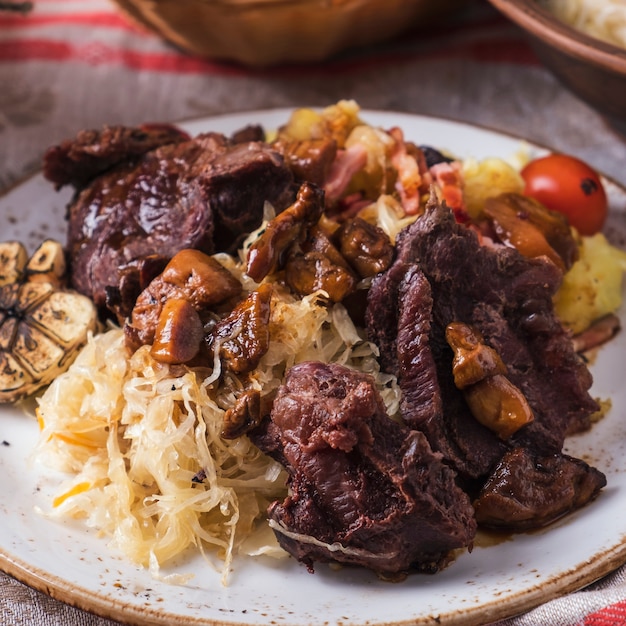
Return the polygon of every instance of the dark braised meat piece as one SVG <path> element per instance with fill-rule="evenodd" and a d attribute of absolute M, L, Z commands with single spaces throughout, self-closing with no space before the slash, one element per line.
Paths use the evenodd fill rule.
<path fill-rule="evenodd" d="M 215 229 L 213 239 L 215 251 L 235 252 L 247 234 L 257 228 L 262 223 L 263 209 L 266 202 L 272 204 L 278 214 L 293 202 L 297 191 L 292 174 L 278 153 L 262 142 L 236 143 L 210 162 L 197 162 L 189 171 L 188 175 L 201 185 L 203 194 L 214 215 Z"/>
<path fill-rule="evenodd" d="M 260 282 L 269 274 L 275 271 L 284 264 L 288 252 L 291 247 L 296 245 L 306 237 L 309 228 L 317 223 L 322 214 L 324 206 L 324 193 L 322 189 L 310 183 L 303 183 L 299 188 L 295 202 L 270 221 L 264 231 L 248 250 L 246 272 L 255 282 Z"/>
<path fill-rule="evenodd" d="M 272 144 L 285 158 L 288 165 L 293 171 L 296 180 L 310 182 L 322 187 L 329 175 L 333 163 L 337 154 L 337 141 L 327 138 L 300 140 L 289 140 L 285 138 L 280 138 Z"/>
<path fill-rule="evenodd" d="M 251 124 L 237 130 L 231 136 L 232 143 L 261 142 L 265 140 L 265 132 L 263 126 L 256 124 Z"/>
<path fill-rule="evenodd" d="M 179 252 L 172 259 L 161 274 L 151 281 L 147 288 L 141 293 L 134 307 L 130 318 L 124 327 L 126 345 L 133 351 L 142 345 L 152 345 L 155 339 L 155 334 L 163 308 L 168 301 L 174 299 L 187 300 L 198 313 L 204 312 L 221 303 L 240 295 L 242 288 L 240 282 L 213 258 L 197 250 L 186 249 Z"/>
<path fill-rule="evenodd" d="M 396 578 L 412 570 L 435 572 L 452 560 L 451 550 L 471 545 L 476 527 L 469 498 L 455 484 L 454 473 L 441 462 L 439 455 L 433 453 L 425 437 L 390 419 L 371 378 L 341 365 L 305 362 L 291 368 L 273 403 L 270 419 L 249 435 L 260 448 L 285 465 L 289 473 L 291 493 L 284 501 L 271 504 L 269 518 L 279 542 L 289 553 L 312 569 L 314 561 L 332 561 L 366 567 L 387 578 Z"/>
<path fill-rule="evenodd" d="M 397 375 L 403 395 L 401 411 L 404 422 L 426 435 L 433 449 L 442 453 L 446 462 L 459 472 L 459 480 L 469 489 L 484 482 L 509 449 L 523 447 L 540 457 L 560 455 L 566 434 L 590 427 L 590 416 L 599 408 L 588 392 L 591 385 L 591 376 L 584 362 L 574 351 L 570 337 L 553 313 L 552 297 L 563 275 L 555 264 L 541 259 L 524 258 L 515 248 L 500 246 L 481 246 L 475 232 L 456 222 L 451 211 L 433 198 L 429 201 L 425 214 L 399 234 L 397 243 L 396 258 L 390 269 L 376 277 L 369 292 L 366 316 L 369 336 L 380 346 L 383 368 Z M 454 353 L 446 341 L 445 330 L 451 322 L 461 322 L 478 330 L 486 345 L 494 349 L 506 367 L 507 377 L 530 407 L 534 419 L 504 440 L 473 417 L 463 391 L 455 385 L 453 370 Z M 578 506 L 592 493 L 582 489 L 576 501 Z M 483 405 L 486 396 L 478 398 Z"/>
<path fill-rule="evenodd" d="M 402 414 L 407 424 L 421 431 L 430 420 L 438 421 L 442 419 L 443 406 L 437 374 L 437 365 L 429 344 L 431 328 L 432 300 L 430 284 L 424 275 L 417 266 L 397 265 L 400 270 L 397 274 L 402 280 L 396 285 L 390 284 L 389 288 L 394 290 L 393 300 L 399 307 L 393 312 L 396 317 L 394 329 L 385 328 L 385 323 L 380 323 L 381 331 L 395 333 L 391 343 L 381 341 L 381 346 L 392 346 L 393 355 L 388 364 L 393 368 L 388 371 L 397 372 L 402 394 Z M 368 309 L 368 319 L 370 327 L 376 325 L 374 309 Z M 376 294 L 381 288 L 382 281 L 372 286 L 375 291 L 370 301 L 378 300 Z M 392 280 L 397 277 L 390 271 L 387 276 Z M 380 319 L 387 320 L 387 316 Z"/>
<path fill-rule="evenodd" d="M 379 349 L 379 361 L 383 370 L 398 375 L 398 369 L 397 336 L 400 330 L 398 326 L 399 308 L 399 288 L 413 264 L 394 262 L 387 270 L 374 278 L 368 293 L 367 304 L 365 314 L 365 321 L 369 338 L 376 343 Z M 428 290 L 417 295 L 416 311 L 417 315 L 423 310 L 423 322 L 428 324 L 428 329 L 416 332 L 425 332 L 427 338 L 429 333 L 432 302 L 429 283 L 423 286 Z M 428 379 L 436 381 L 434 374 Z M 428 298 L 422 305 L 422 297 Z"/>
<path fill-rule="evenodd" d="M 222 135 L 210 133 L 176 144 L 169 144 L 119 164 L 91 181 L 69 206 L 68 255 L 73 288 L 93 299 L 104 316 L 106 309 L 106 291 L 120 287 L 122 269 L 132 262 L 156 254 L 169 259 L 182 249 L 194 248 L 210 254 L 217 251 L 233 251 L 245 235 L 260 225 L 266 200 L 281 212 L 294 198 L 293 177 L 280 155 L 265 144 L 256 142 L 235 144 Z"/>
<path fill-rule="evenodd" d="M 366 317 L 370 338 L 379 344 L 383 366 L 397 375 L 403 395 L 401 407 L 402 418 L 410 427 L 424 432 L 434 450 L 441 452 L 446 462 L 456 469 L 465 485 L 488 482 L 476 505 L 482 511 L 478 521 L 519 529 L 540 526 L 594 498 L 606 480 L 600 472 L 560 453 L 567 433 L 589 427 L 591 414 L 599 408 L 588 392 L 592 378 L 582 359 L 574 351 L 570 337 L 554 314 L 552 299 L 563 275 L 555 264 L 544 259 L 523 257 L 515 248 L 500 246 L 481 246 L 474 231 L 457 223 L 451 211 L 432 197 L 424 215 L 400 233 L 397 242 L 397 257 L 389 270 L 375 278 L 369 293 Z M 501 375 L 501 366 L 492 359 L 494 352 L 506 369 L 506 376 L 532 411 L 533 418 L 512 434 L 506 433 L 505 441 L 473 417 L 469 407 L 477 399 L 464 397 L 481 382 L 459 389 L 454 378 L 455 353 L 447 342 L 446 330 L 458 323 L 474 331 L 484 350 L 480 369 L 490 381 Z M 487 394 L 477 389 L 480 408 L 501 410 L 500 394 L 512 391 L 498 387 Z M 472 382 L 469 370 L 465 382 Z"/>
<path fill-rule="evenodd" d="M 67 140 L 56 146 L 49 148 L 44 155 L 43 166 L 44 177 L 53 182 L 58 189 L 66 185 L 72 185 L 79 189 L 87 184 L 98 175 L 118 164 L 138 157 L 161 146 L 188 140 L 190 136 L 172 125 L 146 125 L 140 127 L 106 126 L 101 130 L 81 130 L 73 140 Z"/>
<path fill-rule="evenodd" d="M 270 335 L 269 330 L 269 325 L 271 310 L 271 298 L 273 289 L 270 284 L 263 284 L 235 307 L 228 316 L 218 322 L 213 330 L 207 337 L 207 344 L 210 349 L 218 348 L 220 357 L 225 367 L 238 374 L 244 374 L 256 368 L 260 360 L 269 348 Z"/>
<path fill-rule="evenodd" d="M 566 433 L 589 426 L 589 416 L 599 408 L 588 392 L 593 379 L 584 362 L 573 350 L 570 337 L 554 314 L 552 298 L 563 276 L 556 266 L 541 259 L 526 259 L 514 248 L 481 246 L 473 231 L 455 222 L 453 214 L 433 197 L 424 215 L 399 234 L 396 264 L 417 264 L 431 285 L 433 305 L 430 347 L 439 366 L 438 376 L 446 419 L 458 412 L 457 401 L 446 407 L 460 392 L 454 389 L 451 377 L 451 350 L 445 343 L 445 328 L 450 322 L 461 321 L 478 329 L 487 343 L 497 351 L 506 366 L 510 381 L 522 391 L 534 413 L 535 420 L 512 437 L 518 443 L 551 453 L 560 452 Z M 369 324 L 373 337 L 377 334 L 375 325 Z"/>
<path fill-rule="evenodd" d="M 443 454 L 447 462 L 463 476 L 473 479 L 486 475 L 506 450 L 504 445 L 491 431 L 474 419 L 461 392 L 456 387 L 452 373 L 453 354 L 445 339 L 445 329 L 439 328 L 433 317 L 433 300 L 430 282 L 417 265 L 395 262 L 388 271 L 374 278 L 368 297 L 366 320 L 369 336 L 379 345 L 382 368 L 397 375 L 402 394 L 401 407 L 402 418 L 408 426 L 424 433 L 433 448 Z"/>
<path fill-rule="evenodd" d="M 607 483 L 604 475 L 581 460 L 560 454 L 541 456 L 521 447 L 507 452 L 485 484 L 474 504 L 477 520 L 482 526 L 521 531 L 540 527 L 548 524 L 593 500 Z"/>
<path fill-rule="evenodd" d="M 113 313 L 117 319 L 118 324 L 123 325 L 130 315 L 139 295 L 165 268 L 170 259 L 159 255 L 153 254 L 130 262 L 119 269 L 119 285 L 105 288 L 105 300 L 107 309 Z"/>

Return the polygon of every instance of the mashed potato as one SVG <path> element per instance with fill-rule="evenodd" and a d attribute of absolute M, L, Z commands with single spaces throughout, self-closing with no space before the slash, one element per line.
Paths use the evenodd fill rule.
<path fill-rule="evenodd" d="M 582 332 L 596 320 L 607 314 L 616 312 L 621 305 L 622 299 L 622 285 L 623 275 L 626 270 L 626 253 L 616 248 L 609 243 L 603 234 L 599 233 L 591 237 L 581 237 L 579 246 L 580 257 L 565 276 L 562 284 L 554 299 L 555 310 L 563 324 L 574 333 Z"/>

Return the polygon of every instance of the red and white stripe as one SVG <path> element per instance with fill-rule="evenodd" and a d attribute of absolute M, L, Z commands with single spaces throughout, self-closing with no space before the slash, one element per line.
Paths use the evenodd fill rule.
<path fill-rule="evenodd" d="M 0 62 L 49 62 L 70 61 L 94 66 L 107 65 L 123 66 L 132 70 L 182 73 L 187 74 L 240 74 L 254 71 L 233 64 L 217 62 L 187 54 L 166 43 L 158 36 L 133 23 L 109 0 L 34 0 L 34 10 L 27 15 L 0 13 Z M 421 58 L 425 60 L 458 58 L 473 59 L 480 62 L 536 64 L 537 60 L 519 31 L 504 19 L 491 12 L 477 10 L 470 18 L 470 28 L 466 22 L 455 22 L 423 31 L 417 29 L 387 46 L 380 46 L 373 50 L 358 50 L 328 62 L 303 68 L 283 67 L 257 71 L 257 74 L 283 74 L 307 72 L 343 73 L 362 67 L 399 63 Z"/>

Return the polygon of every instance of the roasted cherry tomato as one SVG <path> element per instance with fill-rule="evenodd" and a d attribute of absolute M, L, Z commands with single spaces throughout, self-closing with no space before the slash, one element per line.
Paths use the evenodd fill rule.
<path fill-rule="evenodd" d="M 570 223 L 581 235 L 592 235 L 602 230 L 607 214 L 607 196 L 600 177 L 590 166 L 575 157 L 559 154 L 553 154 L 530 161 L 521 171 L 521 175 L 525 182 L 524 194 L 537 200 L 548 208 L 566 215 Z"/>

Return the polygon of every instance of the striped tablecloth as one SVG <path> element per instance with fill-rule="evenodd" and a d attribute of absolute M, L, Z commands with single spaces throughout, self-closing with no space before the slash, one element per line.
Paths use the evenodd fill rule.
<path fill-rule="evenodd" d="M 428 114 L 470 122 L 513 133 L 580 157 L 626 186 L 626 140 L 612 131 L 597 114 L 562 88 L 538 62 L 519 31 L 499 16 L 484 2 L 476 0 L 464 12 L 426 30 L 416 29 L 391 43 L 346 53 L 324 64 L 256 70 L 188 56 L 128 21 L 109 0 L 34 0 L 34 10 L 25 15 L 0 11 L 0 188 L 7 187 L 38 168 L 45 148 L 86 128 L 96 128 L 104 124 L 134 124 L 150 121 L 169 121 L 246 110 L 302 106 L 324 106 L 343 98 L 355 98 L 363 108 Z M 523 616 L 503 621 L 500 625 L 603 626 L 626 624 L 626 569 L 621 569 L 588 589 L 551 602 Z M 0 622 L 7 626 L 39 625 L 106 626 L 111 622 L 54 601 L 0 573 Z"/>

